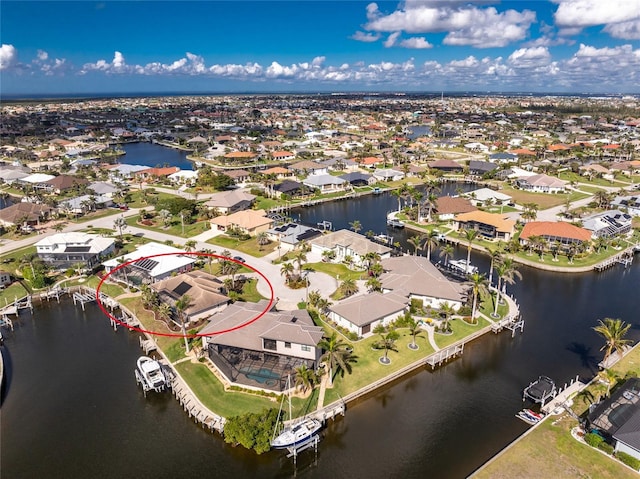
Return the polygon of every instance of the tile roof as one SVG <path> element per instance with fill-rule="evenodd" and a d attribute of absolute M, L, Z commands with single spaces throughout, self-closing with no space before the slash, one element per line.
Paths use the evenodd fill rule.
<path fill-rule="evenodd" d="M 467 198 L 458 197 L 444 196 L 437 198 L 435 208 L 438 214 L 442 215 L 445 214 L 456 214 L 469 212 L 478 210 Z"/>
<path fill-rule="evenodd" d="M 516 221 L 508 219 L 506 216 L 498 214 L 484 212 L 484 211 L 477 210 L 472 212 L 459 214 L 454 219 L 459 222 L 470 222 L 472 221 L 489 225 L 495 227 L 497 231 L 507 233 L 513 233 L 515 227 Z"/>
<path fill-rule="evenodd" d="M 551 236 L 572 239 L 582 241 L 589 241 L 591 238 L 591 232 L 585 229 L 566 222 L 549 222 L 544 221 L 540 222 L 530 222 L 526 223 L 520 235 L 520 239 L 527 239 L 533 236 Z"/>

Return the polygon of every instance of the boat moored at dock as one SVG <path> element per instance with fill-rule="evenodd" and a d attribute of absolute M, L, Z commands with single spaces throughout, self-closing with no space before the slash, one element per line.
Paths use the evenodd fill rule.
<path fill-rule="evenodd" d="M 142 356 L 137 359 L 135 374 L 137 382 L 141 384 L 145 393 L 150 390 L 161 392 L 167 387 L 167 379 L 160 363 L 157 361 L 147 356 Z"/>

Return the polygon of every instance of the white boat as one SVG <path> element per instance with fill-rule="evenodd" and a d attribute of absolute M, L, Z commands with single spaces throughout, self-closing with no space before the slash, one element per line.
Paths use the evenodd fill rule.
<path fill-rule="evenodd" d="M 533 425 L 539 422 L 542 418 L 542 416 L 529 410 L 525 409 L 517 413 L 516 416 L 517 417 L 527 423 L 531 425 Z"/>
<path fill-rule="evenodd" d="M 387 226 L 395 228 L 403 228 L 406 226 L 405 225 L 402 221 L 395 219 L 388 219 L 387 222 Z"/>
<path fill-rule="evenodd" d="M 468 264 L 466 259 L 461 259 L 457 260 L 451 260 L 447 263 L 451 268 L 457 271 L 468 274 L 473 274 L 478 272 L 478 268 L 469 263 Z"/>
<path fill-rule="evenodd" d="M 153 390 L 160 392 L 165 389 L 167 382 L 165 375 L 159 362 L 147 356 L 142 356 L 138 358 L 136 368 L 136 379 L 142 384 L 144 391 Z"/>
<path fill-rule="evenodd" d="M 286 449 L 295 448 L 309 443 L 313 438 L 315 434 L 322 426 L 321 422 L 312 418 L 301 418 L 284 427 L 276 437 L 275 434 L 279 428 L 277 424 L 271 443 L 272 448 L 277 449 Z M 291 382 L 290 375 L 287 379 L 286 387 L 288 391 L 289 418 L 291 418 Z M 281 404 L 279 415 L 282 411 L 282 402 Z"/>

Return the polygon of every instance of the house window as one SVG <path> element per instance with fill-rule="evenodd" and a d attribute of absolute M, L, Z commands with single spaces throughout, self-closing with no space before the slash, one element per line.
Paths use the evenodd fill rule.
<path fill-rule="evenodd" d="M 277 344 L 275 340 L 267 339 L 263 339 L 263 348 L 269 350 L 273 350 L 273 351 L 277 350 Z"/>
<path fill-rule="evenodd" d="M 290 349 L 291 347 L 291 343 L 289 342 L 285 342 L 284 345 L 284 347 Z"/>
<path fill-rule="evenodd" d="M 311 347 L 307 345 L 301 345 L 301 350 L 307 352 L 311 352 Z"/>

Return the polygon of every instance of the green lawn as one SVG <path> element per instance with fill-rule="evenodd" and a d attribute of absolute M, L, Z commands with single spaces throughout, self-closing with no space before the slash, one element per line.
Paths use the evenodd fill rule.
<path fill-rule="evenodd" d="M 210 229 L 210 223 L 207 221 L 202 221 L 190 224 L 184 224 L 184 235 L 181 222 L 179 220 L 173 223 L 170 227 L 166 228 L 162 226 L 148 226 L 138 223 L 139 216 L 134 216 L 132 217 L 126 218 L 127 225 L 158 232 L 181 237 L 187 239 Z"/>
<path fill-rule="evenodd" d="M 264 297 L 258 292 L 257 287 L 257 279 L 251 279 L 244 284 L 242 295 L 241 293 L 240 298 L 242 301 L 255 303 L 263 299 L 269 299 Z"/>
<path fill-rule="evenodd" d="M 101 279 L 95 276 L 91 276 L 88 278 L 84 278 L 65 281 L 59 286 L 64 287 L 76 286 L 80 285 L 85 286 L 92 288 L 97 289 L 98 285 Z M 99 291 L 113 298 L 114 298 L 126 292 L 121 286 L 105 282 Z"/>
<path fill-rule="evenodd" d="M 486 319 L 479 317 L 476 325 L 467 323 L 467 322 L 460 318 L 452 320 L 449 323 L 453 331 L 453 334 L 447 335 L 436 333 L 434 335 L 434 339 L 437 345 L 442 349 L 478 331 L 484 327 L 490 324 Z"/>
<path fill-rule="evenodd" d="M 513 479 L 518 478 L 535 479 L 564 478 L 625 479 L 637 478 L 638 474 L 586 444 L 579 443 L 570 434 L 570 429 L 578 423 L 565 414 L 558 422 L 555 417 L 546 420 L 526 436 L 521 438 L 501 456 L 478 473 L 472 476 L 475 479 Z"/>
<path fill-rule="evenodd" d="M 574 181 L 578 183 L 583 184 L 594 186 L 612 186 L 617 187 L 626 186 L 622 183 L 617 181 L 612 181 L 602 178 L 593 177 L 593 179 L 589 181 L 588 177 L 582 176 L 576 173 L 565 171 L 559 174 L 558 177 L 563 180 L 568 181 Z M 578 189 L 583 189 L 582 185 L 578 185 Z"/>
<path fill-rule="evenodd" d="M 16 299 L 20 299 L 30 294 L 28 290 L 19 282 L 14 282 L 8 287 L 0 291 L 0 309 L 11 303 Z"/>
<path fill-rule="evenodd" d="M 23 257 L 27 255 L 32 255 L 36 254 L 36 246 L 29 246 L 24 248 L 12 251 L 12 252 L 0 256 L 1 264 L 3 269 L 9 269 L 10 272 L 12 272 L 17 268 L 19 260 Z"/>
<path fill-rule="evenodd" d="M 413 340 L 406 329 L 397 329 L 401 336 L 396 345 L 399 352 L 389 351 L 388 357 L 392 360 L 390 365 L 382 365 L 378 359 L 384 355 L 384 351 L 372 349 L 372 345 L 380 339 L 378 334 L 360 341 L 353 343 L 354 353 L 357 357 L 357 363 L 352 364 L 352 374 L 345 373 L 344 377 L 336 376 L 334 380 L 334 386 L 326 390 L 324 406 L 338 399 L 392 373 L 434 352 L 429 343 L 425 331 L 416 340 L 420 350 L 414 351 L 406 346 Z"/>
<path fill-rule="evenodd" d="M 356 271 L 349 269 L 345 264 L 333 263 L 317 262 L 319 263 L 309 263 L 304 265 L 302 269 L 307 270 L 321 272 L 325 273 L 337 279 L 339 277 L 340 282 L 347 279 L 360 280 L 366 273 L 362 271 Z"/>
<path fill-rule="evenodd" d="M 206 242 L 227 249 L 234 249 L 255 257 L 262 257 L 276 250 L 278 242 L 272 241 L 265 245 L 259 245 L 255 236 L 247 240 L 241 240 L 224 235 L 219 235 L 208 240 Z"/>
<path fill-rule="evenodd" d="M 238 391 L 225 391 L 223 385 L 208 367 L 204 364 L 188 362 L 182 362 L 175 366 L 179 372 L 203 404 L 212 411 L 224 417 L 231 417 L 251 412 L 259 412 L 266 408 L 280 408 L 280 398 L 270 398 Z M 294 417 L 300 416 L 315 410 L 317 406 L 318 390 L 316 389 L 309 397 L 292 397 L 292 413 Z"/>
<path fill-rule="evenodd" d="M 529 192 L 513 188 L 512 186 L 505 184 L 501 192 L 512 197 L 513 201 L 521 205 L 527 203 L 534 203 L 538 205 L 540 210 L 542 210 L 557 206 L 563 205 L 569 197 L 573 200 L 588 196 L 584 194 L 579 194 L 573 193 L 571 196 L 567 194 L 550 194 Z"/>

